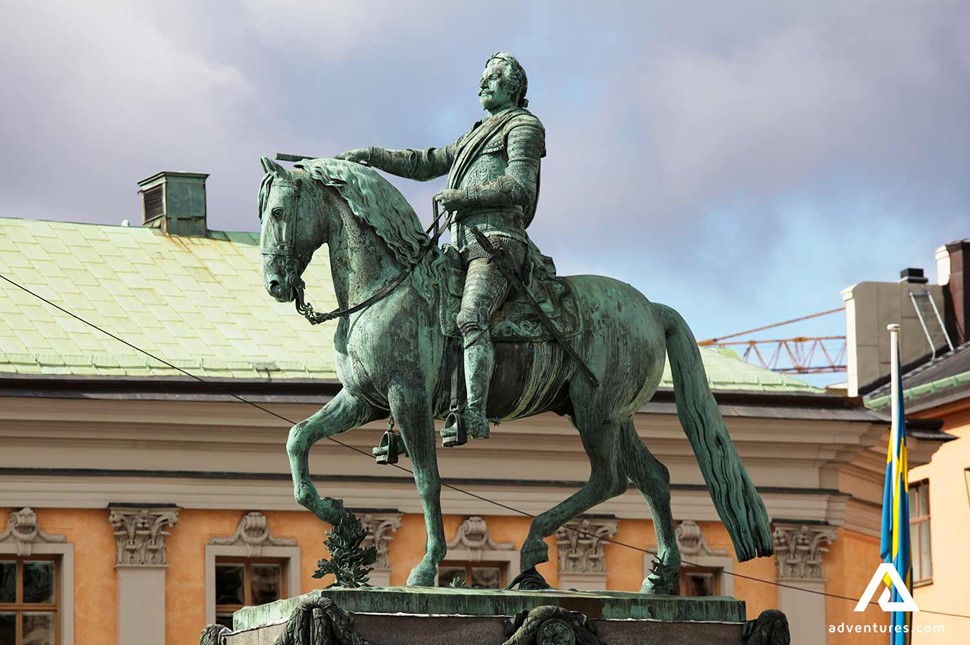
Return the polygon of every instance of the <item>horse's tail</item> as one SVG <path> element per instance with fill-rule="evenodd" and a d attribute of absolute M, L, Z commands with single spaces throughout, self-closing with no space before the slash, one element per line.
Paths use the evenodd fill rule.
<path fill-rule="evenodd" d="M 666 349 L 673 377 L 678 417 L 692 447 L 716 509 L 732 539 L 737 559 L 742 562 L 757 557 L 770 556 L 773 552 L 770 522 L 763 502 L 741 461 L 731 440 L 715 399 L 709 388 L 699 349 L 692 333 L 683 318 L 672 308 L 654 303 L 663 324 L 666 340 Z"/>

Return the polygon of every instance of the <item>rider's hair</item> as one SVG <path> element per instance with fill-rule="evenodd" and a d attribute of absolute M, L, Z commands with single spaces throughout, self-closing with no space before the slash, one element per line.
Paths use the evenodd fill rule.
<path fill-rule="evenodd" d="M 486 62 L 486 67 L 494 60 L 499 60 L 505 63 L 507 71 L 507 79 L 514 89 L 513 93 L 517 95 L 517 106 L 523 108 L 527 107 L 529 102 L 525 97 L 528 89 L 528 82 L 525 70 L 515 57 L 505 52 L 496 52 Z"/>

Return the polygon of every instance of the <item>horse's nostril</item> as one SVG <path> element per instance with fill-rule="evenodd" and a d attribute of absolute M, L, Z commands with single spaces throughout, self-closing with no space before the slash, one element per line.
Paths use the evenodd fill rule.
<path fill-rule="evenodd" d="M 271 293 L 276 293 L 279 289 L 280 285 L 279 281 L 274 279 L 270 281 L 269 285 L 269 289 Z"/>

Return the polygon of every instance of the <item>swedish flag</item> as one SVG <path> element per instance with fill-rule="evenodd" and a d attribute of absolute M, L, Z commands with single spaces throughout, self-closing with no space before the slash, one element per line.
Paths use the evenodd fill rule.
<path fill-rule="evenodd" d="M 908 592 L 912 592 L 912 563 L 910 537 L 908 491 L 908 467 L 902 381 L 899 374 L 899 353 L 898 346 L 894 347 L 892 383 L 893 393 L 893 419 L 888 449 L 884 494 L 881 539 L 881 555 L 883 562 L 891 563 L 904 581 Z M 891 626 L 890 645 L 909 645 L 912 615 L 908 612 L 894 611 L 891 615 Z M 891 593 L 890 602 L 900 602 L 904 599 L 887 575 L 884 580 Z"/>

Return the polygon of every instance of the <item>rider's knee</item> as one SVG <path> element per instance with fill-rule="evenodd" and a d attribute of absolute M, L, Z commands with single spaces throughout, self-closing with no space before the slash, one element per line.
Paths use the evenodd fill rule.
<path fill-rule="evenodd" d="M 478 311 L 462 308 L 459 312 L 456 318 L 456 323 L 464 338 L 476 337 L 488 329 L 488 320 Z"/>

